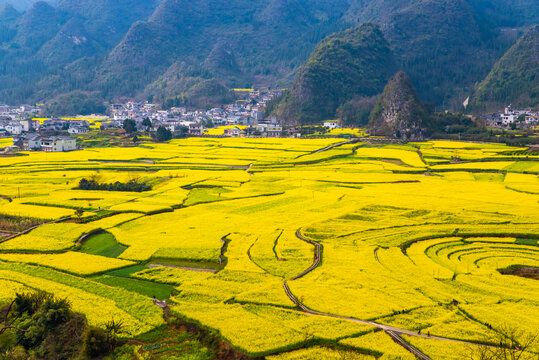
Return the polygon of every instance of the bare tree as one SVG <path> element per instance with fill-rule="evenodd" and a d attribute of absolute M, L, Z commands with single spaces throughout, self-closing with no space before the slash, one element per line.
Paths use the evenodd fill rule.
<path fill-rule="evenodd" d="M 14 325 L 19 318 L 20 318 L 20 314 L 14 315 L 13 314 L 12 310 L 14 305 L 16 301 L 16 299 L 14 299 L 10 304 L 10 305 L 3 310 L 3 316 L 4 318 L 2 324 L 0 324 L 0 335 L 10 329 L 14 329 L 20 331 L 27 331 Z"/>
<path fill-rule="evenodd" d="M 538 344 L 539 334 L 534 334 L 512 327 L 506 326 L 501 329 L 495 346 L 476 346 L 471 348 L 467 358 L 475 360 L 539 360 L 539 354 L 532 351 Z"/>

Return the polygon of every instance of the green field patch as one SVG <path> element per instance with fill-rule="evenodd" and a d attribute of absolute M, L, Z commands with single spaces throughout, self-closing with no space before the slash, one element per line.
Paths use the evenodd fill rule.
<path fill-rule="evenodd" d="M 516 244 L 525 245 L 530 245 L 535 246 L 533 245 L 538 245 L 539 241 L 538 239 L 533 239 L 517 238 L 515 242 Z"/>
<path fill-rule="evenodd" d="M 132 266 L 116 270 L 108 271 L 110 272 L 104 273 L 107 275 L 119 277 L 124 277 L 128 278 L 133 274 L 137 272 L 142 271 L 147 269 L 147 267 L 143 265 L 136 265 Z"/>
<path fill-rule="evenodd" d="M 149 297 L 160 299 L 165 299 L 169 297 L 174 289 L 174 287 L 170 285 L 162 284 L 144 280 L 122 277 L 104 275 L 92 279 L 93 281 L 107 285 L 121 288 Z"/>
<path fill-rule="evenodd" d="M 159 265 L 164 266 L 168 266 L 172 267 L 181 268 L 205 269 L 214 271 L 218 271 L 220 269 L 220 265 L 218 262 L 206 261 L 200 261 L 184 259 L 180 259 L 164 258 L 156 257 L 151 259 L 150 265 L 159 266 Z"/>
<path fill-rule="evenodd" d="M 84 253 L 103 256 L 107 257 L 116 258 L 124 252 L 127 247 L 124 246 L 118 243 L 113 235 L 108 232 L 104 232 L 91 236 L 83 243 L 79 251 Z"/>
<path fill-rule="evenodd" d="M 505 174 L 501 173 L 475 173 L 473 175 L 476 181 L 500 182 L 503 182 L 505 179 Z"/>

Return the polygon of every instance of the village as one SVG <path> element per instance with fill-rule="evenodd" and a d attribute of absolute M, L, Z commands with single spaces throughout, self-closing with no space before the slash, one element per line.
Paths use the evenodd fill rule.
<path fill-rule="evenodd" d="M 513 109 L 512 105 L 508 105 L 502 113 L 494 113 L 486 115 L 484 119 L 489 126 L 501 128 L 520 129 L 532 128 L 539 125 L 539 111 L 533 111 L 530 109 L 525 110 L 521 110 Z"/>
<path fill-rule="evenodd" d="M 134 124 L 134 131 L 155 133 L 160 128 L 164 128 L 171 133 L 173 137 L 194 136 L 243 137 L 247 136 L 266 137 L 300 137 L 299 131 L 292 129 L 285 129 L 278 123 L 276 118 L 265 117 L 264 113 L 267 103 L 277 96 L 281 96 L 281 90 L 267 90 L 239 89 L 235 91 L 240 99 L 234 103 L 206 110 L 173 107 L 165 110 L 154 104 L 147 102 L 129 101 L 125 103 L 110 104 L 107 115 L 83 115 L 59 118 L 55 117 L 46 118 L 40 117 L 44 110 L 44 106 L 12 106 L 4 105 L 0 106 L 0 137 L 13 137 L 13 149 L 54 152 L 76 150 L 76 136 L 92 130 L 123 129 L 127 119 Z M 222 132 L 210 131 L 223 128 Z"/>
<path fill-rule="evenodd" d="M 107 115 L 81 115 L 69 117 L 42 117 L 45 110 L 44 104 L 34 106 L 28 105 L 16 106 L 0 105 L 0 137 L 13 137 L 13 145 L 10 150 L 40 151 L 51 152 L 77 150 L 76 137 L 91 130 L 125 129 L 126 120 L 132 124 L 129 132 L 145 132 L 154 134 L 162 127 L 174 137 L 264 137 L 277 138 L 281 137 L 296 138 L 307 132 L 301 127 L 283 127 L 278 121 L 276 117 L 266 116 L 266 108 L 269 102 L 282 94 L 282 90 L 235 89 L 238 100 L 233 103 L 209 109 L 190 109 L 186 107 L 173 107 L 169 109 L 162 109 L 159 105 L 143 101 L 131 101 L 109 105 Z M 502 112 L 485 115 L 481 118 L 488 127 L 514 130 L 533 128 L 539 125 L 539 113 L 531 110 L 518 110 L 509 105 Z M 342 124 L 337 120 L 327 120 L 317 126 L 322 132 L 340 128 Z"/>

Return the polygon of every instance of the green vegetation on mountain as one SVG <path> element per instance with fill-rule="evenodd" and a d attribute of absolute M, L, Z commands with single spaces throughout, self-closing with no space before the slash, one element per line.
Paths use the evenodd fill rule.
<path fill-rule="evenodd" d="M 179 106 L 193 106 L 199 108 L 211 107 L 232 102 L 235 98 L 233 93 L 221 82 L 215 79 L 210 72 L 199 67 L 193 66 L 189 66 L 184 63 L 174 63 L 164 74 L 146 88 L 144 93 L 146 98 L 158 103 L 162 104 L 166 107 Z"/>
<path fill-rule="evenodd" d="M 193 97 L 203 93 L 202 104 L 218 104 L 226 93 L 218 87 L 290 87 L 317 44 L 330 34 L 358 26 L 368 21 L 379 24 L 399 67 L 407 72 L 416 87 L 420 98 L 442 108 L 457 108 L 471 92 L 475 84 L 486 76 L 494 64 L 514 43 L 521 28 L 539 22 L 539 6 L 535 0 L 314 0 L 235 0 L 224 2 L 217 0 L 63 0 L 58 3 L 25 1 L 25 5 L 17 10 L 8 5 L 0 9 L 0 102 L 12 104 L 46 102 L 60 95 L 75 91 L 100 92 L 104 100 L 111 101 L 124 97 L 143 99 L 155 98 L 164 103 L 198 103 Z M 353 123 L 364 122 L 366 110 L 363 96 L 355 95 L 345 101 L 338 115 Z M 183 64 L 197 70 L 178 72 L 178 64 Z M 360 103 L 360 117 L 352 114 Z M 172 76 L 181 80 L 169 81 Z"/>
<path fill-rule="evenodd" d="M 70 63 L 88 54 L 97 53 L 102 52 L 101 45 L 93 39 L 84 26 L 80 18 L 72 18 L 60 29 L 56 36 L 43 45 L 37 54 L 42 60 L 45 65 L 55 66 L 62 64 Z"/>
<path fill-rule="evenodd" d="M 502 26 L 512 27 L 516 27 L 524 25 L 532 25 L 538 23 L 539 9 L 539 2 L 535 0 L 470 0 L 471 5 L 475 8 L 475 10 L 491 23 Z"/>
<path fill-rule="evenodd" d="M 38 1 L 42 1 L 40 0 L 0 0 L 0 7 L 4 5 L 8 5 L 14 7 L 18 11 L 22 12 L 27 10 L 27 9 L 31 7 L 31 5 Z M 48 3 L 54 5 L 60 2 L 60 0 L 44 0 Z"/>
<path fill-rule="evenodd" d="M 99 92 L 90 92 L 74 91 L 69 93 L 58 96 L 47 103 L 45 112 L 50 116 L 67 116 L 96 114 L 105 112 L 106 107 Z"/>
<path fill-rule="evenodd" d="M 237 60 L 233 51 L 229 45 L 221 42 L 218 42 L 214 47 L 204 62 L 203 68 L 215 77 L 219 79 L 226 80 L 226 82 L 232 85 L 236 85 L 241 87 L 246 86 L 251 86 L 248 80 L 244 75 L 237 62 Z"/>
<path fill-rule="evenodd" d="M 15 24 L 16 20 L 20 17 L 20 13 L 14 8 L 9 4 L 4 4 L 0 9 L 0 45 L 11 40 L 16 34 Z"/>
<path fill-rule="evenodd" d="M 429 129 L 427 127 L 427 120 L 428 116 L 417 96 L 416 92 L 407 74 L 401 71 L 396 74 L 386 85 L 382 94 L 379 98 L 370 116 L 369 126 L 372 132 L 377 135 L 383 135 L 408 140 L 421 140 L 425 138 Z"/>
<path fill-rule="evenodd" d="M 356 97 L 369 97 L 380 93 L 389 78 L 395 69 L 395 65 L 393 55 L 378 25 L 368 23 L 358 27 L 331 35 L 318 45 L 304 67 L 300 70 L 292 87 L 284 96 L 281 102 L 273 112 L 284 121 L 293 123 L 310 124 L 335 117 L 337 109 Z"/>
<path fill-rule="evenodd" d="M 474 111 L 496 110 L 508 104 L 512 104 L 521 107 L 539 107 L 539 26 L 535 26 L 528 31 L 496 64 L 483 82 L 480 83 L 472 99 L 471 106 Z"/>
<path fill-rule="evenodd" d="M 466 0 L 422 0 L 393 14 L 384 28 L 384 32 L 404 71 L 409 75 L 415 86 L 421 99 L 427 102 L 448 107 L 458 108 L 473 89 L 474 84 L 485 75 L 496 61 L 510 45 L 498 38 L 496 30 L 488 26 L 484 20 Z"/>
<path fill-rule="evenodd" d="M 471 118 L 459 113 L 447 112 L 435 112 L 432 106 L 422 104 L 411 81 L 405 72 L 400 71 L 389 81 L 370 115 L 369 126 L 370 130 L 373 134 L 406 140 L 422 140 L 427 137 L 459 139 L 464 138 L 483 138 L 488 137 L 482 126 L 475 123 Z"/>
<path fill-rule="evenodd" d="M 175 63 L 185 63 L 189 66 L 202 67 L 228 86 L 241 87 L 254 83 L 271 85 L 274 81 L 287 75 L 301 66 L 316 43 L 330 32 L 339 29 L 338 19 L 346 3 L 340 0 L 335 3 L 324 0 L 307 3 L 296 0 L 237 0 L 225 3 L 215 0 L 178 1 L 163 0 L 148 21 L 135 23 L 117 47 L 109 53 L 99 71 L 95 84 L 106 94 L 135 96 L 149 84 L 153 83 Z"/>

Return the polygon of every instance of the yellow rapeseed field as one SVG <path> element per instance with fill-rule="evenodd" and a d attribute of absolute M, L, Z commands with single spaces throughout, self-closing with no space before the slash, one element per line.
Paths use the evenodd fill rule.
<path fill-rule="evenodd" d="M 126 336 L 144 332 L 162 324 L 161 310 L 150 302 L 151 286 L 175 285 L 171 312 L 214 332 L 248 355 L 280 359 L 352 358 L 413 359 L 413 355 L 373 325 L 357 322 L 366 321 L 465 342 L 457 343 L 408 336 L 404 339 L 435 360 L 455 359 L 462 352 L 472 353 L 466 344 L 497 342 L 498 333 L 511 326 L 532 333 L 539 328 L 539 286 L 534 279 L 501 273 L 516 266 L 539 267 L 539 159 L 523 155 L 523 149 L 503 145 L 441 141 L 396 144 L 348 142 L 344 139 L 287 139 L 192 138 L 161 144 L 150 143 L 130 148 L 94 148 L 68 153 L 26 153 L 22 156 L 0 157 L 0 215 L 51 220 L 71 217 L 70 221 L 44 225 L 0 244 L 0 283 L 10 296 L 23 289 L 41 289 L 67 298 L 98 327 L 112 316 L 123 319 L 127 325 Z M 76 189 L 81 178 L 92 178 L 104 183 L 142 181 L 151 185 L 151 190 L 140 192 L 90 191 Z M 119 285 L 110 286 L 91 281 L 90 275 L 104 272 Z M 99 229 L 107 231 L 80 243 L 81 237 Z M 80 223 L 73 222 L 77 208 L 85 209 Z M 316 313 L 307 315 L 297 305 L 297 301 Z"/>

